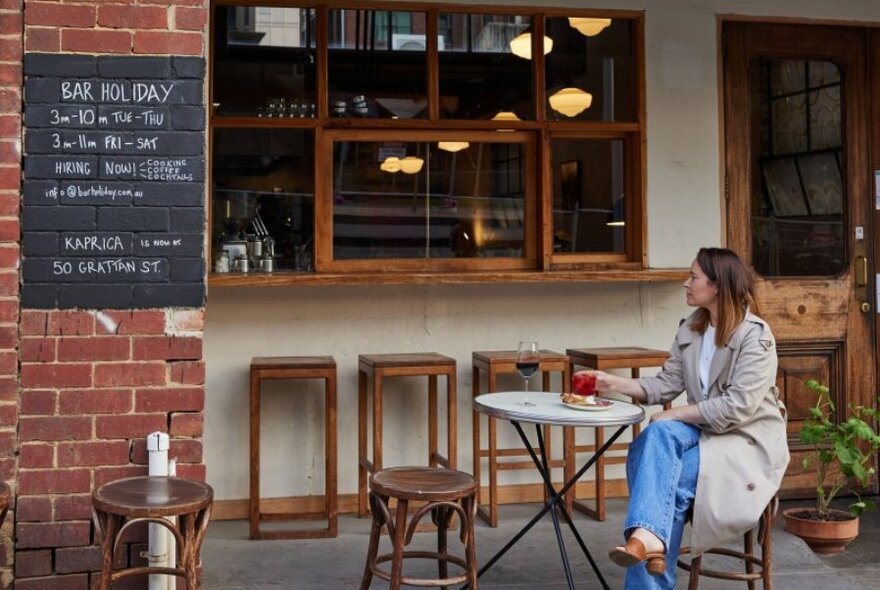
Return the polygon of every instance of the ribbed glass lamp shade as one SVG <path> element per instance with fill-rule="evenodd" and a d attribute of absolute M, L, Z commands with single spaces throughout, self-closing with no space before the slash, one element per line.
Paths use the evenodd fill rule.
<path fill-rule="evenodd" d="M 422 169 L 424 162 L 422 158 L 415 156 L 408 156 L 402 159 L 401 159 L 399 163 L 401 171 L 406 174 L 416 174 Z"/>
<path fill-rule="evenodd" d="M 530 60 L 532 57 L 532 39 L 530 31 L 527 31 L 513 38 L 508 44 L 512 53 L 524 59 Z M 551 52 L 553 47 L 553 39 L 544 35 L 544 53 L 545 55 Z"/>
<path fill-rule="evenodd" d="M 589 93 L 578 88 L 568 87 L 560 90 L 549 97 L 549 102 L 552 109 L 568 117 L 574 117 L 590 107 L 592 102 L 592 95 Z"/>
<path fill-rule="evenodd" d="M 569 22 L 572 27 L 576 29 L 582 34 L 589 37 L 597 35 L 600 33 L 606 28 L 611 25 L 611 19 L 605 18 L 569 17 Z"/>
<path fill-rule="evenodd" d="M 514 112 L 510 111 L 499 111 L 491 120 L 498 121 L 519 121 L 521 120 Z"/>
<path fill-rule="evenodd" d="M 401 163 L 399 158 L 391 156 L 393 157 L 387 157 L 380 165 L 380 170 L 390 173 L 398 173 L 401 169 Z"/>
<path fill-rule="evenodd" d="M 439 141 L 438 144 L 438 148 L 445 151 L 450 152 L 457 152 L 469 148 L 469 142 L 463 141 Z"/>

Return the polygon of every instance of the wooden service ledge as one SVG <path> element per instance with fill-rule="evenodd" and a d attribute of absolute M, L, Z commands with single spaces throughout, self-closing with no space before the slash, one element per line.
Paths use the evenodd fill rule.
<path fill-rule="evenodd" d="M 288 357 L 256 357 L 252 359 L 250 370 L 250 485 L 249 514 L 251 539 L 288 539 L 337 537 L 337 437 L 336 424 L 337 402 L 336 363 L 332 356 L 292 356 Z M 325 421 L 324 425 L 325 445 L 325 474 L 324 507 L 322 511 L 312 512 L 262 512 L 260 504 L 260 476 L 261 386 L 263 381 L 270 379 L 323 379 L 325 384 Z M 327 525 L 324 529 L 260 530 L 260 523 L 266 521 L 317 520 L 326 519 Z"/>

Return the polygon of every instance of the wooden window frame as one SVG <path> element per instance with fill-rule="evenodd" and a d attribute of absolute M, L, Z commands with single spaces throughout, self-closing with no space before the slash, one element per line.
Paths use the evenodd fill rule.
<path fill-rule="evenodd" d="M 216 6 L 265 6 L 316 9 L 316 83 L 317 117 L 301 119 L 209 116 L 209 130 L 228 128 L 305 128 L 314 129 L 315 179 L 315 269 L 313 273 L 278 272 L 271 274 L 228 275 L 212 274 L 209 279 L 211 285 L 262 284 L 284 284 L 502 282 L 605 280 L 680 280 L 682 271 L 646 271 L 646 156 L 644 14 L 640 11 L 551 8 L 532 6 L 477 6 L 412 2 L 290 2 L 282 0 L 212 0 L 210 9 L 212 48 Z M 334 261 L 332 257 L 332 141 L 381 139 L 400 141 L 436 141 L 444 138 L 467 141 L 522 141 L 528 145 L 526 171 L 526 220 L 524 254 L 520 259 L 450 258 L 424 260 L 382 259 Z M 542 55 L 539 44 L 547 17 L 587 16 L 629 20 L 632 24 L 632 51 L 637 64 L 637 118 L 634 122 L 547 121 L 543 58 L 532 60 L 536 119 L 501 123 L 490 120 L 440 119 L 439 88 L 438 13 L 451 13 L 524 15 L 532 18 L 533 55 Z M 426 12 L 427 119 L 339 119 L 330 117 L 327 65 L 329 11 L 333 9 Z M 553 178 L 551 144 L 553 138 L 600 139 L 622 139 L 625 147 L 626 224 L 624 253 L 553 253 L 552 234 Z M 209 60 L 209 80 L 214 80 L 214 59 Z M 498 134 L 499 129 L 514 130 L 513 134 Z M 213 160 L 209 144 L 209 162 Z"/>

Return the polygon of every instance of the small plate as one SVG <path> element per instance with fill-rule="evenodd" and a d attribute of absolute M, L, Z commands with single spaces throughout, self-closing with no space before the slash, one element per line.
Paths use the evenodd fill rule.
<path fill-rule="evenodd" d="M 601 398 L 596 398 L 596 403 L 590 405 L 572 404 L 560 401 L 565 406 L 572 409 L 583 411 L 602 411 L 607 410 L 613 407 L 613 402 L 609 400 Z"/>

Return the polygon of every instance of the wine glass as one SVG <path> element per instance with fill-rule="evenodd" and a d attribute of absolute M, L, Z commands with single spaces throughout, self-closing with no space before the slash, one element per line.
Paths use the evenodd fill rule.
<path fill-rule="evenodd" d="M 539 352 L 537 343 L 533 341 L 520 341 L 519 344 L 516 359 L 516 369 L 522 377 L 524 381 L 524 389 L 526 393 L 522 406 L 531 407 L 537 405 L 528 401 L 529 379 L 538 369 L 539 363 Z"/>

